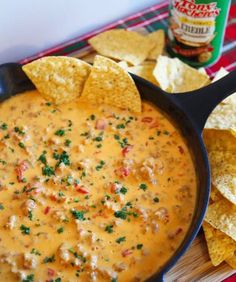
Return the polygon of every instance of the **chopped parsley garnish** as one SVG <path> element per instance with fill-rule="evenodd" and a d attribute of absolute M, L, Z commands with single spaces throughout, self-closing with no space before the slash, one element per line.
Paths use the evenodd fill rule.
<path fill-rule="evenodd" d="M 115 140 L 120 140 L 120 136 L 115 134 L 114 136 Z"/>
<path fill-rule="evenodd" d="M 23 142 L 19 142 L 18 145 L 20 148 L 25 149 L 25 144 Z"/>
<path fill-rule="evenodd" d="M 46 151 L 42 151 L 44 152 L 39 156 L 38 161 L 41 161 L 45 166 L 47 164 L 46 155 L 47 152 Z"/>
<path fill-rule="evenodd" d="M 164 130 L 163 133 L 165 135 L 169 135 L 170 133 L 166 130 Z"/>
<path fill-rule="evenodd" d="M 24 282 L 34 282 L 34 274 L 30 274 L 29 276 L 28 274 L 26 278 L 21 281 Z"/>
<path fill-rule="evenodd" d="M 71 213 L 75 219 L 77 219 L 83 221 L 85 220 L 84 215 L 86 212 L 84 211 L 80 211 L 73 209 L 72 211 L 71 209 Z"/>
<path fill-rule="evenodd" d="M 142 249 L 143 245 L 144 244 L 137 244 L 136 248 L 139 250 Z"/>
<path fill-rule="evenodd" d="M 43 263 L 47 264 L 45 263 L 51 263 L 55 262 L 55 255 L 50 256 L 52 257 L 47 257 L 47 256 L 44 258 Z"/>
<path fill-rule="evenodd" d="M 117 282 L 118 281 L 117 278 L 113 278 L 112 277 L 111 282 Z"/>
<path fill-rule="evenodd" d="M 55 173 L 55 172 L 53 168 L 47 165 L 46 166 L 42 168 L 42 174 L 46 176 L 50 176 L 49 177 L 56 174 Z"/>
<path fill-rule="evenodd" d="M 57 130 L 55 133 L 55 135 L 60 136 L 64 136 L 65 134 L 65 130 L 61 129 Z"/>
<path fill-rule="evenodd" d="M 25 135 L 25 132 L 18 127 L 14 127 L 14 131 L 20 135 Z"/>
<path fill-rule="evenodd" d="M 114 216 L 118 218 L 120 218 L 124 220 L 126 219 L 128 215 L 126 207 L 122 208 L 121 210 L 114 212 Z"/>
<path fill-rule="evenodd" d="M 45 105 L 50 106 L 53 104 L 50 102 L 46 102 Z"/>
<path fill-rule="evenodd" d="M 97 142 L 99 142 L 103 141 L 103 138 L 100 136 L 98 136 L 93 139 L 93 140 Z"/>
<path fill-rule="evenodd" d="M 20 227 L 21 233 L 24 235 L 29 235 L 30 233 L 30 228 L 25 226 L 25 225 L 22 224 Z"/>
<path fill-rule="evenodd" d="M 97 148 L 101 148 L 102 146 L 102 144 L 100 143 L 96 145 Z"/>
<path fill-rule="evenodd" d="M 60 234 L 64 232 L 64 228 L 62 227 L 61 227 L 57 229 L 57 233 Z"/>
<path fill-rule="evenodd" d="M 105 227 L 105 231 L 110 234 L 111 233 L 113 233 L 113 225 L 108 225 Z"/>
<path fill-rule="evenodd" d="M 5 130 L 9 129 L 8 128 L 8 125 L 6 123 L 2 123 L 0 127 L 0 129 Z"/>
<path fill-rule="evenodd" d="M 125 127 L 125 125 L 123 124 L 119 124 L 115 127 L 118 129 L 124 129 Z"/>
<path fill-rule="evenodd" d="M 120 237 L 117 239 L 116 240 L 116 241 L 119 245 L 120 243 L 126 241 L 126 237 L 124 236 L 125 237 Z"/>
<path fill-rule="evenodd" d="M 159 198 L 158 197 L 154 197 L 153 200 L 156 204 L 157 203 L 159 202 Z"/>
<path fill-rule="evenodd" d="M 66 147 L 69 147 L 70 146 L 72 141 L 68 139 L 66 139 L 64 144 L 65 144 Z"/>
<path fill-rule="evenodd" d="M 71 127 L 73 124 L 74 123 L 70 120 L 68 120 L 68 127 Z"/>
<path fill-rule="evenodd" d="M 105 164 L 105 163 L 102 159 L 99 164 L 100 165 L 98 165 L 94 168 L 98 171 L 102 169 Z"/>
<path fill-rule="evenodd" d="M 61 282 L 62 281 L 60 277 L 58 278 L 57 279 L 56 277 L 55 282 Z"/>
<path fill-rule="evenodd" d="M 1 203 L 0 206 L 0 210 L 4 210 L 4 207 Z"/>
<path fill-rule="evenodd" d="M 66 195 L 61 191 L 59 191 L 58 194 L 59 197 L 62 197 Z"/>
<path fill-rule="evenodd" d="M 34 248 L 33 248 L 30 253 L 33 254 L 40 256 L 41 256 L 41 253 L 37 250 Z"/>
<path fill-rule="evenodd" d="M 157 132 L 157 136 L 160 136 L 161 132 L 161 131 L 158 130 Z"/>
<path fill-rule="evenodd" d="M 67 166 L 70 165 L 69 155 L 68 155 L 66 151 L 63 151 L 61 154 L 61 155 L 54 152 L 53 156 L 54 158 L 54 159 L 58 160 L 57 164 L 56 165 L 57 168 L 61 163 L 63 163 Z"/>
<path fill-rule="evenodd" d="M 91 115 L 90 116 L 90 120 L 95 120 L 96 118 L 97 117 L 93 114 Z"/>
<path fill-rule="evenodd" d="M 4 165 L 8 164 L 7 163 L 7 162 L 1 159 L 0 158 L 0 163 Z"/>
<path fill-rule="evenodd" d="M 120 193 L 124 195 L 127 193 L 128 189 L 126 187 L 122 186 L 121 190 L 120 188 Z"/>
<path fill-rule="evenodd" d="M 29 211 L 28 216 L 31 221 L 33 220 L 33 215 L 32 211 Z"/>
<path fill-rule="evenodd" d="M 143 183 L 139 185 L 139 188 L 144 191 L 148 190 L 147 189 L 147 185 Z"/>

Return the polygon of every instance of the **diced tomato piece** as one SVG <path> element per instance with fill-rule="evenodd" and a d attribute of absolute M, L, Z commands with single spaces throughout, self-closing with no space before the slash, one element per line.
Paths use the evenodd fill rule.
<path fill-rule="evenodd" d="M 149 127 L 150 129 L 159 127 L 159 125 L 160 125 L 158 121 L 154 121 Z"/>
<path fill-rule="evenodd" d="M 50 195 L 50 199 L 53 201 L 57 201 L 57 199 L 55 195 Z"/>
<path fill-rule="evenodd" d="M 76 188 L 76 191 L 82 194 L 89 194 L 89 192 L 85 187 L 79 186 L 81 187 Z"/>
<path fill-rule="evenodd" d="M 133 145 L 130 145 L 126 146 L 126 147 L 122 149 L 122 154 L 125 158 L 127 154 L 133 149 Z"/>
<path fill-rule="evenodd" d="M 123 257 L 126 257 L 132 254 L 134 252 L 130 249 L 125 249 L 127 250 L 122 251 L 122 253 L 121 253 Z"/>
<path fill-rule="evenodd" d="M 18 182 L 22 182 L 23 178 L 24 178 L 23 173 L 24 172 L 29 168 L 29 165 L 27 161 L 25 160 L 23 161 L 22 161 L 16 166 L 15 170 L 17 177 Z"/>
<path fill-rule="evenodd" d="M 49 276 L 53 277 L 55 274 L 56 273 L 55 270 L 54 270 L 50 268 L 48 268 L 47 271 L 48 276 Z"/>
<path fill-rule="evenodd" d="M 152 119 L 154 118 L 150 117 L 146 116 L 148 117 L 144 117 L 140 120 L 143 122 L 146 123 L 150 123 L 154 120 Z"/>
<path fill-rule="evenodd" d="M 95 129 L 102 130 L 104 130 L 106 128 L 107 124 L 106 120 L 102 119 L 98 119 L 96 122 L 95 127 Z"/>
<path fill-rule="evenodd" d="M 121 167 L 117 169 L 116 168 L 115 173 L 116 175 L 123 178 L 124 177 L 126 177 L 130 174 L 131 170 L 129 168 L 125 167 Z"/>
<path fill-rule="evenodd" d="M 184 148 L 183 150 L 182 146 L 178 146 L 178 147 L 180 154 L 184 154 Z"/>
<path fill-rule="evenodd" d="M 115 193 L 116 191 L 116 183 L 111 183 L 111 189 L 110 187 L 111 193 Z"/>
<path fill-rule="evenodd" d="M 44 213 L 46 216 L 49 212 L 51 208 L 48 206 L 44 209 Z"/>

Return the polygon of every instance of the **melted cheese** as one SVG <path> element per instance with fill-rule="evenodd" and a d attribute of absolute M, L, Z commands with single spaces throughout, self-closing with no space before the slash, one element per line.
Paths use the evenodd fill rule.
<path fill-rule="evenodd" d="M 154 274 L 173 254 L 183 240 L 190 224 L 195 205 L 196 191 L 196 178 L 194 165 L 184 139 L 172 123 L 150 104 L 143 102 L 143 114 L 137 115 L 108 106 L 95 106 L 81 103 L 79 99 L 75 102 L 55 107 L 46 101 L 34 91 L 15 96 L 0 105 L 0 204 L 0 273 L 2 281 L 79 281 L 142 281 Z"/>

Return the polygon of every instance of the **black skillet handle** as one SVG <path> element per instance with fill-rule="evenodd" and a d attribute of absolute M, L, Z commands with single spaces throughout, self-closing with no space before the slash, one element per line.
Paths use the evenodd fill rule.
<path fill-rule="evenodd" d="M 21 65 L 17 63 L 8 63 L 0 65 L 0 102 L 10 97 L 15 94 L 30 90 L 35 89 L 35 87 L 31 82 L 23 71 Z"/>
<path fill-rule="evenodd" d="M 214 83 L 210 84 L 207 86 L 200 89 L 188 92 L 181 94 L 174 95 L 172 94 L 170 98 L 174 100 L 189 117 L 201 134 L 207 119 L 213 110 L 220 102 L 233 93 L 236 92 L 236 69 L 224 77 Z"/>

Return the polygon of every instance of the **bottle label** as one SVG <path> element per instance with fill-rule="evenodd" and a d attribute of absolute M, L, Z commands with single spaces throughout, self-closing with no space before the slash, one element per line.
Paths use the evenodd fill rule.
<path fill-rule="evenodd" d="M 187 60 L 191 63 L 200 66 L 204 65 L 214 57 L 216 57 L 216 48 L 219 54 L 220 49 L 214 47 L 214 39 L 220 36 L 223 40 L 224 27 L 220 28 L 217 24 L 218 18 L 222 18 L 222 7 L 223 9 L 223 15 L 227 11 L 228 5 L 226 0 L 226 9 L 219 4 L 220 1 L 210 1 L 188 0 L 171 0 L 168 36 L 172 52 L 176 54 L 183 59 Z"/>

